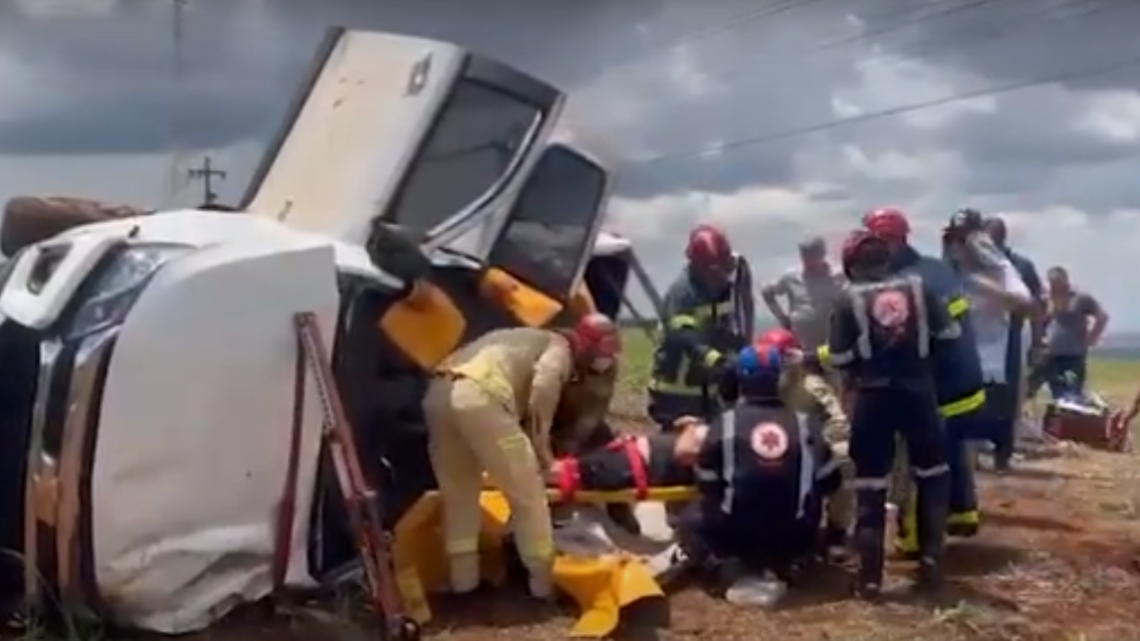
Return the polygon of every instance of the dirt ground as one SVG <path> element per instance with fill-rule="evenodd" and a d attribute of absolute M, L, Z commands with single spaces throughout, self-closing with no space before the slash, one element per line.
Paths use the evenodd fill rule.
<path fill-rule="evenodd" d="M 1136 493 L 1137 458 L 1073 448 L 1049 451 L 1050 458 L 1027 459 L 1011 477 L 982 476 L 985 528 L 975 540 L 954 541 L 948 555 L 948 572 L 952 578 L 941 598 L 920 602 L 905 597 L 872 607 L 853 600 L 845 592 L 850 578 L 841 570 L 807 576 L 782 611 L 770 614 L 735 608 L 694 588 L 681 590 L 671 598 L 670 626 L 656 633 L 660 640 L 697 638 L 874 641 L 914 640 L 937 641 L 1116 641 L 1140 638 L 1140 574 L 1132 564 L 1140 531 L 1140 494 Z M 542 641 L 564 637 L 572 621 L 567 612 L 533 607 L 509 596 L 502 601 L 482 602 L 445 617 L 431 637 L 449 641 L 477 641 L 494 638 Z M 638 639 L 655 638 L 633 623 L 616 638 Z M 895 576 L 905 575 L 905 564 L 891 564 Z"/>
<path fill-rule="evenodd" d="M 1140 571 L 1134 561 L 1140 549 L 1140 455 L 1099 453 L 1072 445 L 1034 447 L 1010 476 L 998 477 L 983 471 L 979 480 L 984 511 L 982 532 L 974 539 L 953 541 L 948 553 L 949 584 L 940 598 L 919 600 L 905 594 L 871 607 L 848 596 L 849 571 L 826 568 L 809 575 L 791 591 L 787 605 L 774 614 L 737 608 L 694 588 L 679 588 L 668 601 L 668 611 L 632 612 L 614 638 L 621 640 L 737 639 L 741 641 L 778 638 L 788 641 L 1117 641 L 1140 638 Z M 424 636 L 437 641 L 487 641 L 500 638 L 516 641 L 549 641 L 566 638 L 575 614 L 568 606 L 537 604 L 520 593 L 503 593 L 435 606 L 437 617 Z M 280 616 L 240 616 L 192 639 L 196 641 L 246 641 L 253 638 L 280 641 L 354 641 L 378 637 L 345 605 L 325 609 L 324 622 Z M 614 417 L 624 430 L 637 430 L 644 426 L 636 417 L 643 405 L 638 399 L 618 398 Z M 908 567 L 902 563 L 891 563 L 889 572 L 901 583 Z"/>
<path fill-rule="evenodd" d="M 999 477 L 983 472 L 980 480 L 985 511 L 983 530 L 974 540 L 955 540 L 948 553 L 949 584 L 940 598 L 919 600 L 905 593 L 872 607 L 848 597 L 849 572 L 830 568 L 810 574 L 790 595 L 786 607 L 772 614 L 733 607 L 694 588 L 679 589 L 669 600 L 669 612 L 634 612 L 615 639 L 756 639 L 872 641 L 1110 641 L 1140 638 L 1140 574 L 1133 561 L 1140 548 L 1139 457 L 1129 454 L 1108 454 L 1066 445 L 1034 448 L 1011 476 Z M 501 637 L 519 641 L 549 641 L 566 637 L 573 620 L 570 608 L 536 605 L 521 594 L 500 594 L 459 603 L 441 604 L 425 638 L 441 641 L 487 641 Z M 291 626 L 287 635 L 276 625 L 274 638 L 344 639 L 344 628 Z M 891 563 L 891 575 L 901 583 L 907 569 L 904 563 Z M 637 423 L 626 419 L 624 427 L 636 429 Z"/>

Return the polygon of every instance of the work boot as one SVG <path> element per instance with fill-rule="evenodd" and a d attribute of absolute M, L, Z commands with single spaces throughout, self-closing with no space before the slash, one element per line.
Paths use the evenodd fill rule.
<path fill-rule="evenodd" d="M 854 589 L 855 595 L 859 598 L 872 601 L 878 598 L 881 593 L 884 579 L 884 544 L 886 509 L 886 492 L 879 490 L 859 490 L 858 495 L 858 516 L 855 534 L 855 545 L 859 560 L 859 564 Z"/>
<path fill-rule="evenodd" d="M 859 563 L 855 581 L 854 592 L 858 598 L 871 601 L 878 599 L 881 593 L 884 579 L 884 560 L 882 538 L 882 530 L 876 532 L 856 532 Z"/>
<path fill-rule="evenodd" d="M 916 587 L 926 590 L 936 589 L 942 584 L 942 562 L 944 554 L 947 524 L 949 492 L 949 479 L 945 474 L 936 477 L 925 479 L 919 485 L 917 501 L 918 516 L 917 529 L 919 549 L 918 568 L 916 574 Z"/>
<path fill-rule="evenodd" d="M 477 552 L 470 553 L 456 553 L 449 556 L 449 575 L 451 592 L 455 594 L 466 594 L 474 591 L 479 587 L 480 579 L 480 559 Z"/>
<path fill-rule="evenodd" d="M 543 600 L 547 600 L 551 598 L 553 594 L 553 580 L 550 572 L 541 571 L 536 573 L 531 573 L 528 578 L 528 591 L 532 597 Z"/>
<path fill-rule="evenodd" d="M 914 574 L 914 587 L 918 592 L 930 593 L 939 591 L 944 583 L 944 577 L 941 561 L 924 557 L 919 559 L 917 567 Z"/>
<path fill-rule="evenodd" d="M 554 589 L 553 580 L 553 569 L 554 563 L 553 558 L 534 558 L 522 560 L 527 572 L 528 591 L 531 596 L 537 599 L 546 600 L 552 598 Z"/>

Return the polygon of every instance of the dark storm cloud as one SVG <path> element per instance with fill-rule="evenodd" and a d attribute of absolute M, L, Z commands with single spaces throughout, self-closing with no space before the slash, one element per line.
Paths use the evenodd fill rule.
<path fill-rule="evenodd" d="M 968 170 L 959 189 L 995 202 L 1027 208 L 1065 202 L 1100 213 L 1121 206 L 1134 207 L 1137 199 L 1120 198 L 1117 194 L 1134 192 L 1131 181 L 1118 181 L 1120 176 L 1104 168 L 1136 162 L 1140 155 L 1132 143 L 1093 135 L 1077 126 L 1087 91 L 1140 88 L 1140 64 L 1084 77 L 1081 72 L 1107 67 L 1116 62 L 1140 56 L 1134 29 L 1140 22 L 1140 3 L 1123 0 L 954 0 L 924 7 L 917 6 L 897 16 L 866 17 L 866 31 L 885 32 L 880 43 L 888 51 L 965 72 L 975 79 L 961 88 L 961 92 L 1026 83 L 1057 76 L 1071 76 L 1040 87 L 1029 87 L 993 96 L 998 106 L 993 112 L 964 113 L 938 131 L 930 142 L 959 154 Z M 1076 175 L 1094 176 L 1100 190 L 1071 184 Z M 910 27 L 890 32 L 890 26 L 909 19 Z"/>
<path fill-rule="evenodd" d="M 408 3 L 332 0 L 316 3 L 293 0 L 260 6 L 240 1 L 198 1 L 184 11 L 181 72 L 175 73 L 172 8 L 166 1 L 121 3 L 111 15 L 61 19 L 36 19 L 0 13 L 0 43 L 44 82 L 29 88 L 24 113 L 8 114 L 0 130 L 0 151 L 23 153 L 123 153 L 160 150 L 172 146 L 172 120 L 178 119 L 178 144 L 186 147 L 221 146 L 248 138 L 263 138 L 275 123 L 326 27 L 339 24 L 406 32 L 459 41 L 488 54 L 522 62 L 521 67 L 552 76 L 559 83 L 574 83 L 603 65 L 607 57 L 631 55 L 638 48 L 634 25 L 659 7 L 657 2 L 622 3 L 620 7 L 598 0 L 568 3 L 554 1 L 484 0 L 477 4 L 455 0 Z M 583 46 L 601 36 L 610 46 Z"/>
<path fill-rule="evenodd" d="M 0 153 L 124 153 L 198 147 L 218 147 L 245 139 L 262 139 L 272 129 L 325 26 L 333 24 L 407 32 L 460 42 L 552 81 L 572 93 L 570 116 L 589 123 L 599 137 L 613 141 L 619 163 L 626 165 L 638 155 L 684 154 L 727 138 L 777 130 L 829 119 L 829 79 L 849 62 L 839 58 L 809 60 L 790 68 L 781 57 L 788 44 L 803 45 L 787 35 L 820 27 L 843 28 L 846 6 L 815 2 L 778 12 L 745 0 L 731 0 L 699 8 L 678 0 L 614 3 L 607 0 L 425 0 L 414 3 L 351 0 L 250 2 L 197 0 L 185 11 L 182 73 L 174 83 L 171 8 L 167 2 L 120 2 L 117 13 L 100 18 L 0 22 L 0 46 L 13 52 L 45 82 L 29 90 L 28 105 L 0 123 Z M 619 187 L 624 194 L 637 195 L 696 189 L 728 193 L 746 185 L 783 183 L 794 173 L 788 147 L 736 151 L 724 158 L 693 158 L 657 164 L 652 171 L 631 171 Z M 610 119 L 611 106 L 634 97 L 640 101 L 635 117 Z M 691 57 L 684 79 L 676 76 L 682 54 Z M 718 87 L 685 93 L 683 85 Z M 741 55 L 759 46 L 761 56 Z"/>
<path fill-rule="evenodd" d="M 866 33 L 878 33 L 877 40 L 892 51 L 958 67 L 999 82 L 1025 80 L 1051 74 L 1061 74 L 1138 54 L 1135 27 L 1140 19 L 1140 4 L 1129 0 L 945 0 L 938 2 L 918 3 L 892 14 L 880 15 L 859 14 L 866 24 Z M 1119 86 L 1121 79 L 1107 77 L 1073 82 L 1074 86 Z"/>
<path fill-rule="evenodd" d="M 902 55 L 970 72 L 972 84 L 946 89 L 968 91 L 1112 59 L 1132 47 L 1140 4 L 1126 0 L 943 0 L 922 2 L 806 0 L 777 11 L 778 4 L 739 0 L 699 4 L 681 0 L 479 0 L 420 0 L 416 2 L 349 0 L 195 0 L 184 14 L 184 70 L 174 83 L 171 4 L 163 1 L 122 0 L 113 16 L 56 20 L 19 18 L 0 0 L 0 52 L 14 53 L 39 81 L 28 86 L 20 110 L 6 109 L 0 121 L 0 153 L 125 153 L 217 147 L 264 138 L 276 123 L 321 33 L 331 24 L 405 32 L 456 41 L 537 74 L 572 92 L 568 117 L 582 123 L 607 144 L 619 168 L 618 195 L 637 198 L 692 190 L 730 194 L 747 187 L 798 184 L 829 168 L 852 182 L 830 192 L 832 199 L 905 199 L 929 188 L 922 180 L 896 176 L 861 182 L 836 160 L 803 159 L 816 144 L 832 156 L 845 144 L 873 153 L 923 154 L 937 148 L 960 154 L 967 169 L 961 183 L 943 188 L 998 196 L 1020 192 L 1042 193 L 1081 163 L 1110 164 L 1124 158 L 1128 148 L 1074 129 L 1070 123 L 1078 102 L 1071 96 L 1015 92 L 999 98 L 996 113 L 963 113 L 943 128 L 914 132 L 897 118 L 842 127 L 760 144 L 733 145 L 721 154 L 693 154 L 724 143 L 810 129 L 834 120 L 833 93 L 860 80 L 859 60 Z M 1123 73 L 1062 84 L 1067 87 L 1135 86 L 1134 75 Z M 887 108 L 928 98 L 900 93 Z"/>

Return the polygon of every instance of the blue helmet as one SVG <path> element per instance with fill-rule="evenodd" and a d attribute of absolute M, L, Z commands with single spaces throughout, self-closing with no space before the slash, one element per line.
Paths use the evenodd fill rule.
<path fill-rule="evenodd" d="M 737 358 L 735 374 L 740 396 L 755 399 L 774 399 L 779 397 L 779 383 L 784 361 L 779 349 L 772 345 L 761 344 L 747 347 L 740 351 Z"/>

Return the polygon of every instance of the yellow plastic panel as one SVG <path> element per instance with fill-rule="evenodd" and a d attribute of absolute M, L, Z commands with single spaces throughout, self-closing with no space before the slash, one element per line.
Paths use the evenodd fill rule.
<path fill-rule="evenodd" d="M 505 271 L 493 266 L 484 272 L 480 285 L 480 291 L 487 300 L 506 309 L 523 325 L 533 327 L 542 327 L 548 324 L 563 308 L 562 304 L 543 293 L 523 283 Z"/>
<path fill-rule="evenodd" d="M 464 316 L 443 290 L 428 282 L 424 281 L 417 284 L 411 295 L 391 306 L 383 315 L 379 324 L 381 331 L 411 359 L 426 371 L 432 369 L 458 346 L 466 326 Z"/>
<path fill-rule="evenodd" d="M 624 554 L 609 554 L 594 559 L 561 555 L 555 559 L 554 581 L 557 588 L 572 598 L 580 609 L 581 614 L 571 633 L 574 637 L 601 638 L 610 635 L 618 625 L 622 608 L 646 598 L 663 598 L 664 594 L 648 569 L 637 558 Z M 441 514 L 438 492 L 427 492 L 402 518 L 395 531 L 393 553 L 400 591 L 409 614 L 422 624 L 430 620 L 432 614 L 425 594 L 446 586 L 447 568 L 439 527 Z M 483 579 L 499 585 L 505 576 L 505 562 L 502 543 L 510 513 L 508 503 L 499 491 L 485 490 L 480 497 L 483 514 L 480 548 Z"/>

